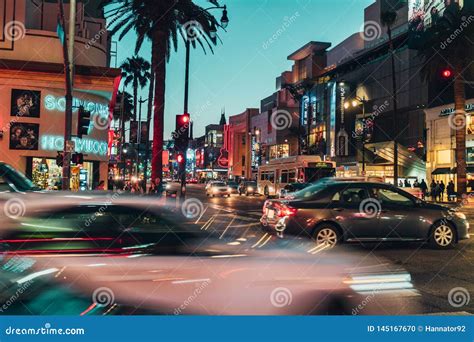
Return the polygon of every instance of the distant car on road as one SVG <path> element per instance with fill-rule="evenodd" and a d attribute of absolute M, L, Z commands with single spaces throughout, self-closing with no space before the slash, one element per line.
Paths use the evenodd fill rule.
<path fill-rule="evenodd" d="M 230 192 L 226 183 L 221 181 L 215 181 L 208 184 L 210 185 L 206 187 L 206 196 L 214 197 L 215 196 L 221 196 L 223 197 L 230 196 Z"/>
<path fill-rule="evenodd" d="M 245 194 L 246 196 L 253 195 L 258 195 L 258 193 L 257 182 L 253 181 L 242 181 L 239 186 L 239 195 L 241 195 Z"/>
<path fill-rule="evenodd" d="M 296 193 L 289 199 L 275 200 L 267 200 L 264 205 L 261 221 L 262 225 L 280 234 L 300 235 L 309 237 L 315 240 L 317 244 L 327 244 L 333 246 L 341 242 L 358 241 L 428 241 L 434 248 L 443 249 L 453 247 L 458 241 L 469 238 L 469 224 L 464 214 L 440 205 L 427 203 L 400 189 L 388 184 L 372 182 L 342 182 L 329 180 L 319 182 Z"/>
<path fill-rule="evenodd" d="M 237 194 L 238 192 L 239 184 L 237 182 L 233 181 L 228 181 L 227 183 L 228 189 L 231 194 Z"/>

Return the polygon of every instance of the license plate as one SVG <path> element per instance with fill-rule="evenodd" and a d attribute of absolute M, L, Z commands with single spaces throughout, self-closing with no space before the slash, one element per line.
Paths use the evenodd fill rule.
<path fill-rule="evenodd" d="M 267 218 L 272 219 L 274 218 L 275 212 L 275 211 L 271 209 L 267 209 Z"/>

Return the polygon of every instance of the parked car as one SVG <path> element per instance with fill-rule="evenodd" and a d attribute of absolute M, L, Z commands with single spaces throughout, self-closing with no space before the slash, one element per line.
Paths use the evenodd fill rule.
<path fill-rule="evenodd" d="M 239 186 L 239 195 L 241 195 L 245 194 L 246 196 L 253 195 L 258 195 L 257 182 L 253 181 L 242 181 Z"/>
<path fill-rule="evenodd" d="M 286 234 L 307 236 L 315 240 L 317 244 L 327 244 L 333 246 L 341 242 L 358 241 L 427 241 L 435 248 L 444 249 L 452 247 L 461 240 L 469 238 L 469 224 L 464 214 L 441 205 L 428 203 L 392 185 L 375 182 L 342 182 L 330 181 L 319 182 L 293 194 L 290 199 L 276 200 L 266 200 L 263 209 L 263 214 L 260 220 L 264 228 L 277 232 L 281 236 Z"/>
<path fill-rule="evenodd" d="M 210 197 L 218 196 L 227 197 L 225 196 L 230 196 L 230 192 L 228 188 L 227 184 L 221 181 L 215 181 L 210 183 L 208 187 L 206 187 L 206 196 L 212 196 Z"/>
<path fill-rule="evenodd" d="M 236 194 L 240 191 L 238 191 L 239 185 L 237 182 L 233 181 L 228 181 L 230 182 L 227 182 L 228 189 L 231 194 Z"/>

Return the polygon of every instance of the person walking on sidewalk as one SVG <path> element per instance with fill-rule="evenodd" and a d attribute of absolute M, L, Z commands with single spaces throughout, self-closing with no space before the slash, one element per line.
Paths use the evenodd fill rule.
<path fill-rule="evenodd" d="M 425 179 L 422 179 L 419 185 L 419 187 L 422 193 L 422 199 L 425 199 L 427 194 L 428 187 L 425 181 L 423 180 Z"/>
<path fill-rule="evenodd" d="M 432 180 L 432 182 L 430 184 L 430 192 L 431 200 L 434 201 L 436 200 L 436 184 L 434 180 Z"/>
<path fill-rule="evenodd" d="M 440 188 L 440 201 L 443 201 L 444 200 L 444 196 L 445 186 L 444 182 L 441 179 Z"/>
<path fill-rule="evenodd" d="M 454 198 L 456 197 L 455 190 L 454 182 L 451 180 L 450 180 L 447 186 L 447 191 L 448 201 L 455 200 L 453 201 L 457 200 Z"/>

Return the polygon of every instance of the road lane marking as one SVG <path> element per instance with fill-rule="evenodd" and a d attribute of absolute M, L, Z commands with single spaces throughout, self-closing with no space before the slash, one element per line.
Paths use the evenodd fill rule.
<path fill-rule="evenodd" d="M 231 226 L 234 221 L 236 217 L 235 214 L 234 216 L 225 229 L 219 238 L 220 239 L 222 239 L 225 234 L 230 226 Z"/>

